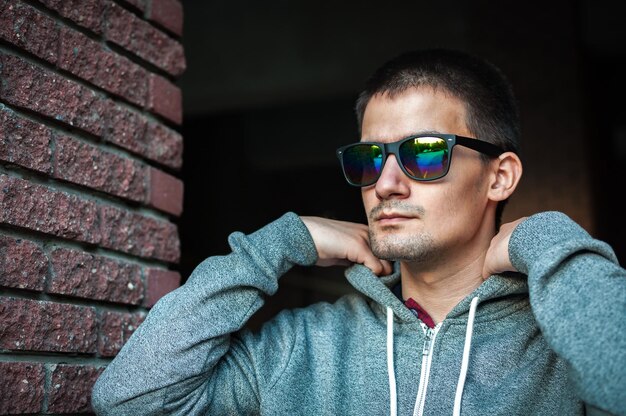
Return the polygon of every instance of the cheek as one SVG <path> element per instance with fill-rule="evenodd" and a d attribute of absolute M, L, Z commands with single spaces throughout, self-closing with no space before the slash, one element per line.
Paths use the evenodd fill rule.
<path fill-rule="evenodd" d="M 482 188 L 476 185 L 475 181 L 459 181 L 460 183 L 456 186 L 447 186 L 437 189 L 435 193 L 431 196 L 429 206 L 425 208 L 431 215 L 434 221 L 430 221 L 445 233 L 462 233 L 466 231 L 470 231 L 481 222 L 484 209 L 484 192 Z"/>
<path fill-rule="evenodd" d="M 486 173 L 481 162 L 475 158 L 471 159 L 460 157 L 455 160 L 457 163 L 453 165 L 448 176 L 449 186 L 445 188 L 444 192 L 446 201 L 442 203 L 447 207 L 448 213 L 463 217 L 468 216 L 477 220 L 476 216 L 484 207 L 487 201 L 487 178 Z"/>
<path fill-rule="evenodd" d="M 361 194 L 364 208 L 366 216 L 368 216 L 368 222 L 369 220 L 369 213 L 377 203 L 377 199 L 373 187 L 366 188 L 362 188 Z"/>

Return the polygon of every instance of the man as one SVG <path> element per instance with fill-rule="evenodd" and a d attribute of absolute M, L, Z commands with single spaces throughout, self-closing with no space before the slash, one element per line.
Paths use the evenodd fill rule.
<path fill-rule="evenodd" d="M 626 271 L 619 266 L 611 247 L 592 238 L 565 215 L 553 212 L 542 213 L 497 227 L 503 204 L 515 190 L 523 170 L 517 151 L 520 121 L 508 82 L 494 66 L 461 52 L 436 50 L 411 52 L 389 62 L 376 72 L 356 103 L 362 141 L 337 150 L 348 183 L 361 187 L 368 226 L 289 213 L 249 236 L 234 232 L 229 239 L 233 253 L 203 261 L 184 285 L 160 300 L 97 382 L 93 392 L 93 407 L 101 415 L 193 414 L 451 415 L 529 415 L 626 414 Z M 361 294 L 343 297 L 333 305 L 322 303 L 281 313 L 255 333 L 242 329 L 249 318 L 277 288 L 279 279 L 292 265 L 322 265 L 353 264 L 345 275 Z"/>

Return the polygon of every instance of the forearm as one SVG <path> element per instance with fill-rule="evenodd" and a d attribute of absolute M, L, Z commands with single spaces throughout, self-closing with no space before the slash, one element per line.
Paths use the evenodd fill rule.
<path fill-rule="evenodd" d="M 511 237 L 510 246 L 511 260 L 518 270 L 528 275 L 529 292 L 532 308 L 544 336 L 555 352 L 570 364 L 572 379 L 578 387 L 583 400 L 595 406 L 617 414 L 626 414 L 626 290 L 626 271 L 618 265 L 614 253 L 608 245 L 592 238 L 580 227 L 561 213 L 543 213 L 531 217 L 517 228 Z"/>
<path fill-rule="evenodd" d="M 233 251 L 230 255 L 208 258 L 196 268 L 186 283 L 157 302 L 142 324 L 98 380 L 94 389 L 94 406 L 100 414 L 190 414 L 191 402 L 199 411 L 203 401 L 211 399 L 201 397 L 217 365 L 230 348 L 230 334 L 242 328 L 252 314 L 262 306 L 264 296 L 274 294 L 278 287 L 278 278 L 296 264 L 307 265 L 316 262 L 316 252 L 307 230 L 295 214 L 288 214 L 248 237 L 238 232 L 228 238 Z"/>

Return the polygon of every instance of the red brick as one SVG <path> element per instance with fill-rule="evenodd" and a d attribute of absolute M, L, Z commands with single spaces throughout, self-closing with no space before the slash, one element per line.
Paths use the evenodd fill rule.
<path fill-rule="evenodd" d="M 51 382 L 48 393 L 48 413 L 82 413 L 93 412 L 91 405 L 91 392 L 96 380 L 103 370 L 103 368 L 96 368 L 91 366 L 69 365 L 55 365 L 51 377 Z"/>
<path fill-rule="evenodd" d="M 101 230 L 102 236 L 101 245 L 104 247 L 125 252 L 147 258 L 152 258 L 177 263 L 180 257 L 180 244 L 176 225 L 167 221 L 159 220 L 119 209 L 111 206 L 101 206 L 101 219 L 102 223 Z"/>
<path fill-rule="evenodd" d="M 114 3 L 110 3 L 107 15 L 106 36 L 107 40 L 116 43 L 139 57 L 164 70 L 174 76 L 179 76 L 184 72 L 186 65 L 184 53 L 182 44 L 171 38 L 147 22 L 134 15 L 134 14 Z"/>
<path fill-rule="evenodd" d="M 180 1 L 176 0 L 152 0 L 150 9 L 147 18 L 159 24 L 168 30 L 181 37 L 183 33 L 183 7 Z"/>
<path fill-rule="evenodd" d="M 150 168 L 150 190 L 148 203 L 152 206 L 158 209 L 177 216 L 181 215 L 183 208 L 183 194 L 184 186 L 181 180 L 173 176 L 154 168 Z"/>
<path fill-rule="evenodd" d="M 98 354 L 103 357 L 112 357 L 118 354 L 120 350 L 137 328 L 141 324 L 145 318 L 145 314 L 141 313 L 135 313 L 137 314 L 112 312 L 107 311 L 100 314 L 100 332 L 98 340 Z"/>
<path fill-rule="evenodd" d="M 182 124 L 182 94 L 180 89 L 175 85 L 163 77 L 151 73 L 149 80 L 149 89 L 148 110 L 149 110 L 177 124 Z"/>
<path fill-rule="evenodd" d="M 147 121 L 146 117 L 118 105 L 112 104 L 107 112 L 106 128 L 104 136 L 105 140 L 127 150 L 140 155 L 145 156 L 147 149 L 145 140 Z"/>
<path fill-rule="evenodd" d="M 63 192 L 51 190 L 43 186 L 31 183 L 25 180 L 4 175 L 0 175 L 0 223 L 27 228 L 36 231 L 58 236 L 63 238 L 97 244 L 100 239 L 97 207 L 93 202 L 80 199 L 75 196 L 69 195 Z"/>
<path fill-rule="evenodd" d="M 88 88 L 31 64 L 18 57 L 0 52 L 0 97 L 5 102 L 19 107 L 23 107 L 71 126 L 76 127 L 98 136 L 102 135 L 103 125 L 102 114 L 104 114 L 107 107 L 107 100 Z"/>
<path fill-rule="evenodd" d="M 90 299 L 94 299 L 127 304 L 139 304 L 143 297 L 143 285 L 140 274 L 140 268 L 136 265 L 115 261 L 111 259 L 74 250 L 59 248 L 51 252 L 50 257 L 52 268 L 52 276 L 47 292 L 57 294 L 67 295 Z"/>
<path fill-rule="evenodd" d="M 146 105 L 148 71 L 124 57 L 104 48 L 101 44 L 74 30 L 67 28 L 61 28 L 61 43 L 58 64 L 59 68 L 66 70 L 79 77 L 86 80 L 103 89 L 140 106 Z"/>
<path fill-rule="evenodd" d="M 152 268 L 145 269 L 146 289 L 146 295 L 144 301 L 144 306 L 151 307 L 162 297 L 180 286 L 181 277 L 179 273 L 174 271 Z"/>
<path fill-rule="evenodd" d="M 115 104 L 111 104 L 107 112 L 106 125 L 104 136 L 105 140 L 138 155 L 164 165 L 177 169 L 182 166 L 183 138 L 179 133 L 161 123 L 150 121 L 144 116 L 136 112 Z"/>
<path fill-rule="evenodd" d="M 144 201 L 146 193 L 148 168 L 144 164 L 101 150 L 96 147 L 65 136 L 61 136 L 56 139 L 54 177 L 85 186 L 117 196 L 135 201 Z"/>
<path fill-rule="evenodd" d="M 160 123 L 152 122 L 147 125 L 146 140 L 148 151 L 148 157 L 165 165 L 173 168 L 178 169 L 182 166 L 183 140 L 182 136 L 177 132 Z"/>
<path fill-rule="evenodd" d="M 51 155 L 50 144 L 51 130 L 47 127 L 39 123 L 33 122 L 18 115 L 6 106 L 0 104 L 0 160 L 18 165 L 33 170 L 46 173 L 49 173 L 51 169 L 50 159 Z"/>
<path fill-rule="evenodd" d="M 41 291 L 44 289 L 45 280 L 48 273 L 48 263 L 47 258 L 40 247 L 36 244 L 27 240 L 17 239 L 0 235 L 0 286 Z"/>
<path fill-rule="evenodd" d="M 13 414 L 28 414 L 41 412 L 44 398 L 45 370 L 43 364 L 31 362 L 0 362 L 0 414 L 4 415 Z"/>
<path fill-rule="evenodd" d="M 0 39 L 3 39 L 30 53 L 51 63 L 55 63 L 57 59 L 57 48 L 59 33 L 56 23 L 53 19 L 39 12 L 32 7 L 15 0 L 2 0 L 0 3 Z"/>
<path fill-rule="evenodd" d="M 95 353 L 97 334 L 96 329 L 96 316 L 94 308 L 50 302 L 25 299 L 17 299 L 0 297 L 0 320 L 3 326 L 3 330 L 0 334 L 0 348 L 17 351 L 37 351 L 83 353 Z"/>
<path fill-rule="evenodd" d="M 75 23 L 92 31 L 97 34 L 102 34 L 102 24 L 105 7 L 104 0 L 38 0 L 47 7 L 58 12 L 62 16 L 73 21 Z"/>

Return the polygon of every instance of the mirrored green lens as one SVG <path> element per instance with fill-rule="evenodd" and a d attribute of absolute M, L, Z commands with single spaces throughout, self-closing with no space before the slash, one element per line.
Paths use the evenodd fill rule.
<path fill-rule="evenodd" d="M 344 151 L 342 156 L 343 160 L 343 167 L 346 177 L 350 183 L 361 186 L 370 184 L 376 181 L 381 171 L 383 159 L 382 150 L 378 145 L 370 144 L 355 144 Z"/>
<path fill-rule="evenodd" d="M 435 179 L 444 175 L 447 171 L 449 160 L 449 151 L 447 143 L 444 139 L 436 137 L 418 137 L 405 142 L 400 146 L 399 153 L 400 160 L 402 164 L 412 177 L 416 179 Z"/>

